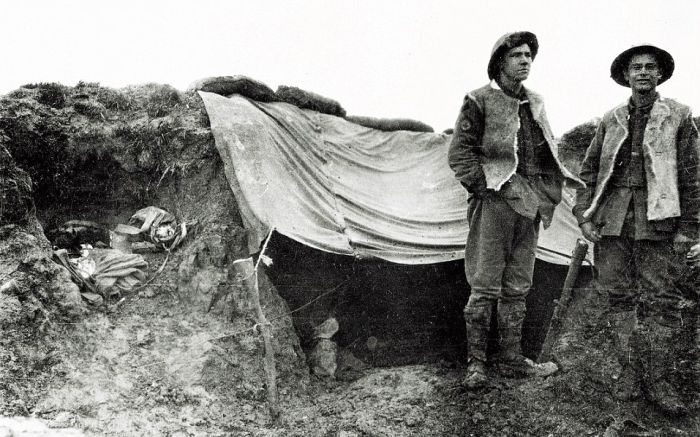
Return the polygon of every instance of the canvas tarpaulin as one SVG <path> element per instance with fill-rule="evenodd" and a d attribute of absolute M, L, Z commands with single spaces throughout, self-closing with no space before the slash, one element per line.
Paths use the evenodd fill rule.
<path fill-rule="evenodd" d="M 467 214 L 467 193 L 454 178 L 446 158 L 451 135 L 402 131 L 385 132 L 360 126 L 338 117 L 298 108 L 286 103 L 263 103 L 249 100 L 239 95 L 224 97 L 213 93 L 199 92 L 208 113 L 217 149 L 223 161 L 225 173 L 236 199 L 249 235 L 249 249 L 255 253 L 271 228 L 301 243 L 320 250 L 363 258 L 379 258 L 403 264 L 433 263 L 463 258 L 468 229 Z M 541 234 L 538 258 L 565 265 L 580 231 L 570 211 L 572 198 L 567 195 L 557 210 L 552 226 Z"/>

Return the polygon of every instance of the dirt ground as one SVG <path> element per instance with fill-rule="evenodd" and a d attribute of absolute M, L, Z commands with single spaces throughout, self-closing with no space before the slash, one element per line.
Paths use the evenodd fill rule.
<path fill-rule="evenodd" d="M 205 308 L 180 295 L 167 278 L 173 271 L 166 268 L 161 279 L 105 312 L 94 311 L 78 323 L 62 326 L 33 345 L 4 345 L 16 356 L 8 362 L 14 366 L 14 397 L 0 402 L 0 416 L 21 415 L 39 418 L 53 428 L 79 428 L 87 435 L 103 436 L 472 436 L 508 435 L 559 436 L 601 435 L 612 422 L 632 418 L 647 429 L 649 435 L 693 435 L 699 428 L 697 417 L 672 422 L 640 403 L 631 408 L 614 403 L 607 392 L 604 371 L 592 372 L 585 382 L 573 371 L 546 379 L 522 380 L 495 378 L 489 388 L 472 394 L 461 389 L 462 363 L 445 360 L 431 363 L 355 370 L 337 379 L 322 379 L 309 374 L 293 378 L 293 384 L 279 380 L 282 414 L 278 422 L 271 421 L 266 405 L 264 387 L 254 384 L 256 368 L 241 365 L 217 337 L 239 329 L 241 325 L 217 314 L 205 313 Z M 155 270 L 163 261 L 163 254 L 151 254 L 150 269 Z M 249 348 L 263 356 L 260 342 L 251 336 Z"/>
<path fill-rule="evenodd" d="M 217 351 L 217 343 L 209 340 L 231 330 L 226 321 L 204 314 L 203 308 L 183 305 L 174 294 L 155 285 L 106 314 L 95 313 L 74 325 L 66 326 L 42 341 L 35 354 L 43 355 L 40 366 L 26 373 L 13 402 L 3 405 L 6 414 L 30 414 L 57 428 L 74 427 L 84 430 L 87 435 L 141 436 L 290 435 L 308 436 L 363 435 L 385 436 L 406 435 L 547 435 L 575 435 L 596 434 L 607 423 L 588 422 L 557 416 L 557 406 L 546 382 L 498 380 L 490 392 L 468 394 L 460 389 L 460 363 L 444 363 L 367 369 L 356 374 L 351 381 L 324 380 L 311 376 L 301 388 L 281 390 L 282 416 L 278 424 L 270 422 L 262 387 L 249 388 L 250 397 L 241 398 L 235 390 L 221 390 L 230 366 L 222 367 L 212 362 L 211 351 L 227 361 L 225 351 Z"/>

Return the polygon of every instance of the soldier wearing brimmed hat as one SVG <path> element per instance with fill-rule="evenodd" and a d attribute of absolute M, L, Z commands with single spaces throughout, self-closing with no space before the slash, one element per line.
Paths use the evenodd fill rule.
<path fill-rule="evenodd" d="M 548 122 L 541 97 L 523 86 L 539 48 L 536 36 L 529 32 L 514 32 L 502 36 L 493 47 L 487 71 L 491 83 L 466 94 L 455 128 L 447 159 L 456 177 L 470 194 L 468 211 L 469 231 L 465 253 L 465 271 L 472 291 L 464 312 L 467 328 L 469 359 L 464 385 L 468 389 L 483 387 L 487 382 L 487 357 L 502 374 L 516 376 L 547 375 L 557 371 L 554 363 L 536 364 L 524 357 L 521 351 L 521 331 L 526 309 L 525 298 L 531 286 L 540 221 L 546 228 L 551 222 L 554 209 L 561 199 L 561 188 L 564 178 L 579 180 L 557 160 L 555 141 Z M 500 349 L 496 356 L 486 357 L 486 348 L 493 311 L 497 314 Z"/>
<path fill-rule="evenodd" d="M 587 184 L 577 192 L 577 204 L 573 209 L 584 235 L 596 244 L 596 261 L 600 285 L 609 293 L 610 321 L 614 331 L 621 372 L 613 392 L 618 400 L 631 400 L 642 394 L 668 414 L 685 414 L 686 408 L 674 387 L 674 377 L 678 356 L 674 351 L 689 320 L 687 310 L 698 297 L 685 294 L 675 283 L 687 267 L 685 258 L 691 246 L 698 241 L 700 197 L 698 133 L 688 106 L 658 95 L 656 87 L 670 78 L 674 70 L 674 60 L 668 52 L 652 45 L 639 45 L 626 50 L 616 57 L 611 66 L 611 77 L 617 83 L 631 89 L 632 98 L 603 115 L 583 162 L 579 177 Z"/>

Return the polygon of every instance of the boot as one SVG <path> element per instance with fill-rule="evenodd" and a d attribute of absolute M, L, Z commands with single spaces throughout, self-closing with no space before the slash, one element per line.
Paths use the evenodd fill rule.
<path fill-rule="evenodd" d="M 556 364 L 551 362 L 541 363 L 536 363 L 522 355 L 521 344 L 521 336 L 522 326 L 525 316 L 525 302 L 517 302 L 509 303 L 499 302 L 497 315 L 498 317 L 498 330 L 500 341 L 500 350 L 496 361 L 498 370 L 501 375 L 507 377 L 514 377 L 518 378 L 522 377 L 539 376 L 544 377 L 557 372 L 558 368 Z"/>
<path fill-rule="evenodd" d="M 613 341 L 618 362 L 621 367 L 621 371 L 615 382 L 612 395 L 616 400 L 623 401 L 629 401 L 637 399 L 641 396 L 641 371 L 638 357 L 634 355 L 630 343 L 630 339 L 636 328 L 637 322 L 636 310 L 614 312 L 610 313 L 610 323 L 613 333 Z"/>
<path fill-rule="evenodd" d="M 468 344 L 468 361 L 466 375 L 462 384 L 467 390 L 475 390 L 483 387 L 488 384 L 488 379 L 486 371 L 486 349 L 492 309 L 491 305 L 476 307 L 471 307 L 467 305 L 464 310 Z"/>
<path fill-rule="evenodd" d="M 688 410 L 672 383 L 675 366 L 675 352 L 673 347 L 674 343 L 679 337 L 680 331 L 679 327 L 659 323 L 660 318 L 650 318 L 641 323 L 632 338 L 633 349 L 637 349 L 640 357 L 642 376 L 642 387 L 648 401 L 654 404 L 663 412 L 672 416 L 682 416 L 687 414 Z"/>

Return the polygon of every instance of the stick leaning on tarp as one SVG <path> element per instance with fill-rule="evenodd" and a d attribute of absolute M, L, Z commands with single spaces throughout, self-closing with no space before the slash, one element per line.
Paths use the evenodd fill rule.
<path fill-rule="evenodd" d="M 539 358 L 539 362 L 544 362 L 551 361 L 552 350 L 556 340 L 560 337 L 563 326 L 563 322 L 566 318 L 568 310 L 572 297 L 572 292 L 578 276 L 580 268 L 586 256 L 589 247 L 587 242 L 581 238 L 577 239 L 560 297 L 557 301 L 556 299 L 553 313 L 544 343 Z"/>
<path fill-rule="evenodd" d="M 257 272 L 254 266 L 252 258 L 235 260 L 232 265 L 233 269 L 241 280 L 247 292 L 249 300 L 255 312 L 258 326 L 263 339 L 265 354 L 263 360 L 263 367 L 266 377 L 267 396 L 270 414 L 274 422 L 277 421 L 281 412 L 280 408 L 276 382 L 277 375 L 274 354 L 274 348 L 272 342 L 272 332 L 271 325 L 265 316 L 261 306 L 259 293 Z"/>

